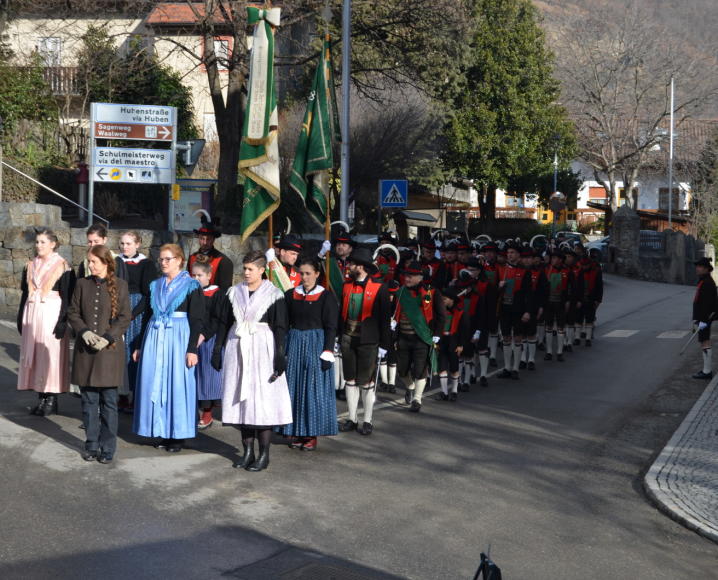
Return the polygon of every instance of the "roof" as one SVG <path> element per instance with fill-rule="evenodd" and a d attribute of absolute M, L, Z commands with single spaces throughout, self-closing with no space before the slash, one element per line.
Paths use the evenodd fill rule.
<path fill-rule="evenodd" d="M 434 224 L 438 218 L 430 213 L 406 210 L 401 210 L 394 213 L 394 218 L 398 215 L 402 216 L 407 220 L 425 222 Z"/>
<path fill-rule="evenodd" d="M 145 23 L 150 26 L 157 27 L 171 27 L 192 26 L 197 25 L 198 21 L 195 10 L 202 20 L 206 15 L 204 3 L 192 3 L 192 6 L 185 2 L 179 2 L 173 3 L 170 2 L 166 3 L 160 3 L 155 6 L 146 18 Z M 222 23 L 226 21 L 218 7 L 214 16 L 216 23 Z"/>

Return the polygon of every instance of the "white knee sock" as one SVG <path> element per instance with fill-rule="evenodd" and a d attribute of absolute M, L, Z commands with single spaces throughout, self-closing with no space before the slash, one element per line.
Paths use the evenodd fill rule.
<path fill-rule="evenodd" d="M 414 400 L 421 404 L 422 400 L 423 393 L 426 385 L 427 379 L 423 378 L 424 379 L 415 379 L 415 387 L 413 399 Z"/>
<path fill-rule="evenodd" d="M 498 342 L 498 334 L 490 334 L 488 339 L 489 353 L 489 358 L 495 359 L 497 354 Z"/>
<path fill-rule="evenodd" d="M 386 362 L 381 362 L 379 367 L 380 375 L 380 379 L 383 384 L 388 384 L 388 377 L 387 366 L 388 366 Z"/>
<path fill-rule="evenodd" d="M 387 384 L 391 385 L 395 385 L 397 368 L 395 364 L 392 364 L 388 365 L 388 382 Z"/>
<path fill-rule="evenodd" d="M 513 364 L 513 371 L 519 371 L 519 365 L 521 360 L 522 348 L 522 343 L 513 343 L 513 357 L 514 355 Z"/>
<path fill-rule="evenodd" d="M 459 378 L 462 383 L 467 382 L 465 379 L 466 367 L 465 363 L 463 359 L 459 359 Z"/>
<path fill-rule="evenodd" d="M 440 374 L 440 385 L 442 392 L 444 395 L 448 395 L 448 375 L 444 374 Z"/>
<path fill-rule="evenodd" d="M 558 331 L 557 352 L 558 354 L 562 354 L 564 349 L 566 335 L 565 331 Z"/>
<path fill-rule="evenodd" d="M 546 335 L 546 328 L 545 324 L 542 323 L 537 325 L 537 334 L 538 342 L 544 342 Z"/>
<path fill-rule="evenodd" d="M 524 340 L 521 345 L 521 361 L 526 362 L 528 362 L 528 341 Z"/>
<path fill-rule="evenodd" d="M 405 386 L 407 390 L 412 391 L 415 389 L 415 385 L 413 380 L 410 375 L 405 377 L 402 377 L 402 381 Z"/>
<path fill-rule="evenodd" d="M 458 391 L 458 377 L 452 375 L 449 379 L 449 384 L 450 392 L 453 393 L 457 393 Z"/>
<path fill-rule="evenodd" d="M 566 334 L 565 343 L 566 345 L 570 345 L 573 343 L 573 339 L 575 327 L 571 326 L 568 326 L 566 330 Z"/>
<path fill-rule="evenodd" d="M 528 344 L 528 362 L 535 362 L 535 358 L 537 347 L 537 341 L 535 340 L 531 340 L 533 341 L 528 341 L 527 346 Z"/>
<path fill-rule="evenodd" d="M 488 373 L 489 363 L 489 357 L 487 353 L 479 354 L 480 372 L 480 376 L 486 377 Z"/>
<path fill-rule="evenodd" d="M 346 397 L 348 409 L 348 419 L 356 423 L 358 422 L 357 417 L 357 413 L 360 394 L 359 391 L 360 390 L 355 384 L 346 383 Z"/>
<path fill-rule="evenodd" d="M 504 368 L 506 370 L 511 371 L 511 357 L 513 349 L 511 344 L 503 344 Z"/>
<path fill-rule="evenodd" d="M 591 340 L 592 339 L 593 331 L 593 324 L 587 324 L 586 329 L 586 338 L 587 340 Z"/>
<path fill-rule="evenodd" d="M 545 339 L 546 341 L 546 353 L 548 354 L 552 354 L 553 348 L 554 337 L 556 336 L 556 331 L 548 331 L 547 330 Z"/>
<path fill-rule="evenodd" d="M 364 422 L 372 424 L 373 413 L 373 409 L 376 397 L 375 391 L 374 387 L 369 389 L 361 389 L 361 396 L 363 405 L 364 417 Z"/>
<path fill-rule="evenodd" d="M 712 372 L 712 347 L 702 349 L 703 361 L 703 373 L 707 374 Z"/>
<path fill-rule="evenodd" d="M 472 358 L 466 361 L 465 362 L 466 369 L 467 379 L 475 378 L 475 369 L 474 365 L 473 356 Z M 464 382 L 469 382 L 468 380 Z"/>

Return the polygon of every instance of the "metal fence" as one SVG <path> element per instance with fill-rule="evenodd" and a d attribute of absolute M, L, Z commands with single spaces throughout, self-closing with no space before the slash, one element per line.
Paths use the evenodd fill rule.
<path fill-rule="evenodd" d="M 640 230 L 640 239 L 639 246 L 640 250 L 657 251 L 661 252 L 665 250 L 665 236 L 662 232 L 647 230 Z"/>

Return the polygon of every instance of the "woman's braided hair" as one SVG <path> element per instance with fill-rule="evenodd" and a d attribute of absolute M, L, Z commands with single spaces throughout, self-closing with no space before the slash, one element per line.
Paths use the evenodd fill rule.
<path fill-rule="evenodd" d="M 115 274 L 115 260 L 110 250 L 105 245 L 96 245 L 89 249 L 88 254 L 96 257 L 107 266 L 107 274 L 106 283 L 111 302 L 111 320 L 117 317 L 119 308 L 118 303 L 119 303 L 117 285 Z"/>

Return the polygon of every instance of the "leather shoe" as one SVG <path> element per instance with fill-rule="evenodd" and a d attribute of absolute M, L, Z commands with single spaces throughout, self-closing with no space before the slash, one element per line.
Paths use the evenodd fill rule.
<path fill-rule="evenodd" d="M 113 461 L 113 457 L 112 455 L 103 453 L 97 457 L 97 461 L 102 464 L 108 464 L 112 462 Z"/>
<path fill-rule="evenodd" d="M 81 455 L 82 459 L 89 462 L 92 461 L 96 460 L 98 457 L 98 452 L 95 450 L 86 450 L 81 453 Z"/>
<path fill-rule="evenodd" d="M 244 454 L 241 460 L 233 464 L 233 468 L 245 468 L 255 462 L 254 448 L 252 444 L 252 446 L 246 446 L 244 449 Z"/>
<path fill-rule="evenodd" d="M 531 361 L 529 361 L 527 366 L 528 370 L 535 370 L 536 366 L 535 367 L 535 362 Z"/>
<path fill-rule="evenodd" d="M 359 430 L 360 435 L 368 436 L 372 434 L 373 430 L 373 426 L 371 423 L 365 422 L 364 422 Z"/>
<path fill-rule="evenodd" d="M 544 356 L 544 360 L 547 361 L 551 361 L 553 357 L 552 358 L 552 354 L 548 353 L 547 352 Z"/>
<path fill-rule="evenodd" d="M 489 366 L 492 367 L 497 367 L 498 365 L 496 358 L 490 358 L 489 362 Z"/>
<path fill-rule="evenodd" d="M 558 353 L 556 359 L 558 362 L 564 362 L 564 357 L 562 353 Z"/>
<path fill-rule="evenodd" d="M 344 389 L 339 389 L 337 390 L 336 391 L 336 399 L 342 401 L 346 401 L 346 393 Z"/>
<path fill-rule="evenodd" d="M 453 392 L 448 395 L 448 400 L 451 402 L 456 402 L 458 398 L 458 394 Z"/>
<path fill-rule="evenodd" d="M 483 376 L 481 378 L 480 376 L 479 382 L 480 386 L 484 387 L 488 387 L 488 381 L 487 377 Z"/>
<path fill-rule="evenodd" d="M 505 379 L 507 378 L 511 378 L 511 373 L 508 369 L 504 368 L 497 376 L 499 378 Z"/>
<path fill-rule="evenodd" d="M 269 461 L 269 454 L 265 452 L 265 453 L 261 454 L 259 458 L 254 462 L 245 467 L 245 470 L 252 472 L 256 472 L 264 470 L 268 467 Z"/>
<path fill-rule="evenodd" d="M 707 380 L 712 378 L 713 377 L 713 373 L 712 372 L 708 373 L 704 373 L 702 370 L 692 375 L 692 378 L 697 379 Z"/>
<path fill-rule="evenodd" d="M 519 375 L 518 371 L 511 371 L 511 378 L 514 380 L 519 380 Z"/>
<path fill-rule="evenodd" d="M 353 431 L 357 429 L 357 423 L 348 419 L 347 419 L 340 424 L 338 428 L 339 432 L 346 432 Z"/>
<path fill-rule="evenodd" d="M 169 442 L 168 440 L 163 438 L 153 444 L 153 447 L 157 449 L 166 449 L 168 446 Z"/>
<path fill-rule="evenodd" d="M 410 412 L 418 413 L 421 409 L 422 404 L 415 400 L 413 400 L 409 409 Z"/>
<path fill-rule="evenodd" d="M 448 394 L 444 394 L 442 391 L 435 396 L 435 400 L 440 401 L 445 401 L 449 400 L 449 398 Z"/>
<path fill-rule="evenodd" d="M 405 402 L 406 404 L 410 404 L 412 400 L 413 396 L 414 390 L 412 390 L 406 389 L 405 394 Z"/>
<path fill-rule="evenodd" d="M 318 444 L 316 437 L 306 437 L 301 447 L 301 451 L 312 451 L 316 450 Z"/>

